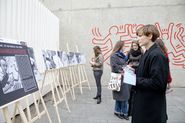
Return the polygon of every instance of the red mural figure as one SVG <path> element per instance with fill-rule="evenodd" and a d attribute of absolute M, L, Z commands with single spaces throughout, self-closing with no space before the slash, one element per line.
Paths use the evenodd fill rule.
<path fill-rule="evenodd" d="M 124 25 L 114 25 L 110 27 L 108 33 L 104 36 L 100 33 L 99 28 L 93 28 L 92 31 L 93 36 L 92 41 L 93 45 L 97 45 L 101 47 L 105 60 L 103 61 L 106 62 L 108 65 L 109 63 L 109 58 L 113 49 L 113 47 L 114 43 L 120 40 L 125 42 L 126 47 L 126 51 L 128 51 L 131 43 L 132 39 L 136 38 L 136 30 L 140 27 L 144 25 L 142 24 L 126 24 Z M 172 65 L 183 68 L 185 68 L 185 39 L 184 26 L 180 23 L 176 24 L 172 23 L 168 24 L 167 28 L 162 28 L 159 23 L 158 21 L 156 24 L 155 22 L 156 27 L 159 29 L 161 36 L 160 38 L 166 42 L 166 44 L 169 44 L 168 51 L 169 57 L 173 58 L 172 59 L 170 62 L 172 63 Z"/>
<path fill-rule="evenodd" d="M 133 39 L 137 38 L 136 34 L 136 30 L 142 26 L 144 25 L 142 24 L 137 25 L 135 24 L 124 24 L 126 25 L 121 25 L 120 28 L 120 32 L 118 32 L 122 34 L 121 37 L 121 41 L 124 41 L 125 43 L 126 51 L 129 51 L 130 50 L 130 46 Z"/>
<path fill-rule="evenodd" d="M 110 27 L 108 32 L 109 33 L 104 36 L 100 33 L 99 28 L 96 28 L 96 27 L 92 29 L 93 38 L 92 41 L 93 44 L 96 45 L 100 46 L 101 49 L 104 56 L 104 63 L 105 61 L 108 65 L 109 63 L 109 59 L 115 43 L 120 40 L 125 42 L 126 50 L 127 52 L 129 49 L 130 45 L 133 38 L 136 38 L 136 29 L 143 25 L 142 24 L 138 25 L 134 24 L 125 24 L 127 25 L 123 25 L 117 26 L 115 25 Z"/>
<path fill-rule="evenodd" d="M 180 67 L 185 68 L 185 37 L 184 28 L 182 24 L 180 23 L 175 25 L 174 23 L 170 23 L 167 28 L 164 28 L 162 29 L 159 23 L 154 24 L 156 25 L 159 30 L 161 34 L 161 37 L 160 38 L 165 41 L 165 42 L 170 44 L 170 47 L 168 51 L 169 56 L 172 58 L 172 61 L 171 61 L 174 66 L 176 66 Z"/>

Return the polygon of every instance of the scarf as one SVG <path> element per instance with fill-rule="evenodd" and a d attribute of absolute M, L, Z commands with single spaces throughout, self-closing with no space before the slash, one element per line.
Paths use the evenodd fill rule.
<path fill-rule="evenodd" d="M 130 54 L 134 57 L 136 57 L 142 54 L 141 51 L 142 50 L 136 50 L 136 51 L 132 49 L 131 48 Z"/>
<path fill-rule="evenodd" d="M 119 51 L 118 50 L 115 54 L 123 59 L 125 59 L 127 62 L 128 58 L 123 52 Z"/>

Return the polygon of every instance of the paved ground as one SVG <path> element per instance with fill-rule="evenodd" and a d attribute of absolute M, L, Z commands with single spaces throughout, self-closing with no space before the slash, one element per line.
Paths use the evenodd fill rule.
<path fill-rule="evenodd" d="M 66 96 L 68 96 L 68 101 L 71 112 L 71 113 L 68 112 L 66 107 L 64 103 L 59 104 L 59 110 L 62 122 L 63 123 L 130 123 L 131 120 L 128 121 L 119 119 L 115 116 L 113 115 L 114 103 L 111 92 L 105 87 L 103 88 L 102 97 L 102 103 L 98 105 L 95 100 L 92 99 L 93 95 L 94 97 L 96 92 L 96 87 L 92 87 L 91 91 L 87 88 L 83 88 L 83 94 L 80 94 L 80 92 L 78 88 L 75 89 L 76 95 L 76 99 L 74 102 L 71 98 L 70 94 Z M 167 95 L 168 113 L 169 118 L 168 123 L 185 123 L 185 88 L 173 88 L 173 92 L 172 92 Z M 50 100 L 51 94 L 48 94 L 45 98 L 48 109 L 53 123 L 58 123 L 57 121 L 57 117 L 53 106 L 52 105 L 52 101 Z M 44 116 L 42 118 L 36 121 L 36 123 L 48 123 L 47 118 L 48 117 Z"/>

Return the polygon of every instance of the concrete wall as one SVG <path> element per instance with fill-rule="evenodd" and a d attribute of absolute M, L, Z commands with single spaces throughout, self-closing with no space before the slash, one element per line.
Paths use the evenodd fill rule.
<path fill-rule="evenodd" d="M 129 48 L 130 40 L 135 37 L 135 30 L 144 24 L 155 24 L 158 28 L 160 30 L 161 36 L 167 46 L 169 54 L 171 71 L 173 79 L 173 85 L 180 87 L 185 87 L 185 81 L 184 77 L 185 73 L 185 34 L 184 30 L 185 26 L 185 0 L 151 0 L 153 1 L 145 0 L 42 0 L 43 4 L 47 6 L 55 15 L 59 17 L 60 21 L 60 50 L 66 50 L 66 42 L 69 42 L 70 50 L 75 52 L 75 45 L 77 44 L 79 48 L 79 51 L 85 53 L 88 62 L 92 55 L 92 49 L 94 45 L 99 45 L 103 48 L 105 57 L 105 68 L 102 81 L 105 86 L 110 77 L 109 56 L 116 41 L 121 39 L 127 42 Z M 90 65 L 87 62 L 87 71 L 89 79 L 91 84 L 94 84 L 94 81 Z"/>

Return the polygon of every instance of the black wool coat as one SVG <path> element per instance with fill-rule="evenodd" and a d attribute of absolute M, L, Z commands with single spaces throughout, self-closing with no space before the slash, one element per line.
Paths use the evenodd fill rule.
<path fill-rule="evenodd" d="M 145 53 L 142 57 L 136 75 L 136 92 L 133 106 L 133 110 L 132 123 L 166 123 L 167 118 L 166 107 L 166 97 L 165 92 L 166 90 L 167 80 L 169 68 L 169 63 L 167 59 L 159 47 L 155 44 L 154 43 Z"/>

